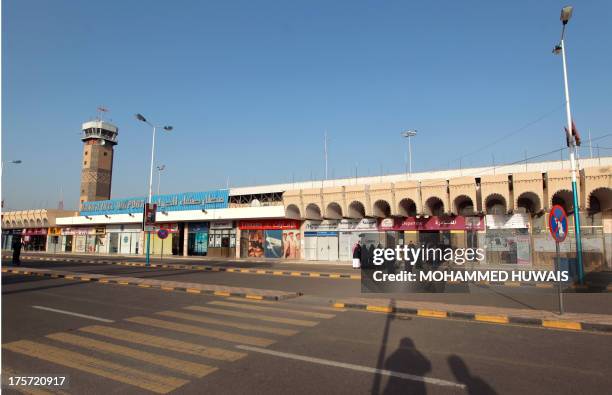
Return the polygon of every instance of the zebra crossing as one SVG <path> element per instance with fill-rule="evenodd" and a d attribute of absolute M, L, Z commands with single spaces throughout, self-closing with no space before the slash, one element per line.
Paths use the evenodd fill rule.
<path fill-rule="evenodd" d="M 165 394 L 183 387 L 195 379 L 201 379 L 246 357 L 250 352 L 238 349 L 239 346 L 268 347 L 278 341 L 289 338 L 322 322 L 334 318 L 340 311 L 321 306 L 302 305 L 294 302 L 278 302 L 228 297 L 223 300 L 212 300 L 202 305 L 188 305 L 172 310 L 162 310 L 146 315 L 131 316 L 115 322 L 84 326 L 73 330 L 48 334 L 40 338 L 14 341 L 3 345 L 4 356 L 2 373 L 12 372 L 11 361 L 15 358 L 25 358 L 25 364 L 32 359 L 50 373 L 65 368 L 73 370 L 71 388 L 61 390 L 65 393 L 77 393 L 79 386 L 79 378 L 86 374 L 93 375 L 96 382 L 101 381 L 100 388 L 102 392 L 105 383 L 124 385 L 154 393 Z M 23 393 L 52 393 L 50 388 L 14 388 Z"/>

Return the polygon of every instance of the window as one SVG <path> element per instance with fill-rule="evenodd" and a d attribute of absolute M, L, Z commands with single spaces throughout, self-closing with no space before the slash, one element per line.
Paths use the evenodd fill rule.
<path fill-rule="evenodd" d="M 107 152 L 104 152 L 103 155 L 106 156 L 107 156 Z"/>
<path fill-rule="evenodd" d="M 84 165 L 87 165 L 87 161 L 84 161 Z"/>

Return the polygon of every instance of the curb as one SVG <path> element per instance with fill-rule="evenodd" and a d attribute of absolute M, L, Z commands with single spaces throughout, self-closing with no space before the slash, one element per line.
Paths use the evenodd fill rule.
<path fill-rule="evenodd" d="M 203 290 L 195 288 L 166 286 L 154 284 L 149 284 L 117 278 L 91 277 L 85 274 L 71 274 L 47 272 L 37 272 L 20 269 L 10 268 L 2 268 L 2 272 L 25 275 L 64 279 L 69 280 L 74 280 L 86 282 L 97 282 L 103 284 L 125 285 L 169 291 L 181 292 L 193 294 L 200 294 L 229 297 L 240 297 L 248 299 L 277 301 L 290 299 L 301 295 L 299 293 L 275 296 L 250 294 L 239 292 L 218 291 L 210 290 Z"/>
<path fill-rule="evenodd" d="M 575 331 L 584 331 L 612 333 L 612 324 L 601 324 L 589 322 L 564 320 L 560 319 L 554 320 L 545 320 L 538 318 L 525 317 L 499 314 L 478 314 L 474 313 L 458 312 L 450 310 L 434 310 L 373 305 L 356 303 L 350 303 L 336 302 L 332 301 L 332 306 L 339 309 L 341 308 L 383 313 L 392 315 L 397 314 L 403 314 L 431 318 L 448 318 L 482 322 L 494 324 L 516 324 L 533 326 L 542 328 L 568 330 Z"/>
<path fill-rule="evenodd" d="M 293 271 L 281 270 L 259 269 L 252 269 L 236 267 L 223 267 L 198 265 L 170 264 L 152 263 L 148 266 L 156 268 L 162 268 L 219 272 L 239 273 L 299 277 L 311 277 L 322 278 L 339 279 L 360 280 L 362 276 L 348 274 L 328 272 L 315 272 Z M 95 264 L 107 264 L 123 266 L 140 267 L 146 267 L 146 264 L 141 262 L 127 262 L 103 260 L 87 260 L 75 258 L 52 258 L 24 256 L 23 260 L 57 261 L 68 262 L 88 263 Z M 3 257 L 8 260 L 11 257 Z"/>

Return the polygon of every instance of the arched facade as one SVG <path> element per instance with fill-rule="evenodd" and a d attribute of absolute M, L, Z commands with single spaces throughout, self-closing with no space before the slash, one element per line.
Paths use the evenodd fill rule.
<path fill-rule="evenodd" d="M 400 199 L 398 206 L 398 210 L 397 212 L 399 216 L 408 217 L 413 217 L 417 215 L 417 207 L 416 202 L 409 198 L 405 198 L 401 200 Z"/>
<path fill-rule="evenodd" d="M 311 203 L 306 206 L 305 212 L 305 216 L 304 218 L 312 220 L 321 220 L 322 218 L 321 210 L 319 206 L 315 203 Z"/>
<path fill-rule="evenodd" d="M 285 209 L 286 217 L 292 219 L 301 219 L 301 212 L 299 207 L 295 204 L 288 204 Z"/>
<path fill-rule="evenodd" d="M 551 199 L 551 207 L 554 205 L 558 205 L 562 206 L 568 215 L 572 215 L 574 211 L 573 200 L 573 194 L 571 190 L 567 189 L 557 190 L 552 196 Z"/>
<path fill-rule="evenodd" d="M 388 201 L 382 200 L 378 200 L 374 202 L 373 207 L 373 215 L 378 218 L 387 218 L 391 216 L 391 206 Z"/>
<path fill-rule="evenodd" d="M 342 208 L 340 204 L 335 202 L 332 202 L 327 205 L 325 213 L 325 218 L 330 219 L 342 219 L 343 217 L 343 212 Z"/>
<path fill-rule="evenodd" d="M 365 217 L 366 215 L 365 206 L 362 202 L 358 201 L 353 201 L 349 204 L 348 209 L 348 217 L 354 219 L 361 219 Z"/>
<path fill-rule="evenodd" d="M 498 214 L 496 215 L 506 214 L 508 210 L 506 198 L 500 194 L 494 193 L 488 195 L 484 200 L 484 205 L 486 214 Z"/>
<path fill-rule="evenodd" d="M 453 201 L 453 205 L 452 212 L 457 215 L 465 216 L 474 215 L 476 212 L 476 208 L 474 204 L 474 200 L 469 196 L 463 195 L 458 195 Z"/>
<path fill-rule="evenodd" d="M 442 199 L 436 196 L 432 196 L 427 199 L 424 204 L 424 215 L 442 216 L 445 212 L 445 208 L 444 203 Z"/>
<path fill-rule="evenodd" d="M 516 204 L 517 210 L 519 212 L 523 212 L 528 213 L 532 215 L 539 213 L 543 210 L 542 204 L 539 196 L 534 192 L 525 192 L 518 196 Z"/>

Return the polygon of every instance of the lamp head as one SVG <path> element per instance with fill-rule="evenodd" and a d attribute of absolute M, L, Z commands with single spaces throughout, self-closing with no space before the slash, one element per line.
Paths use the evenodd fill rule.
<path fill-rule="evenodd" d="M 408 130 L 403 132 L 400 134 L 404 137 L 413 137 L 417 135 L 417 130 Z"/>
<path fill-rule="evenodd" d="M 142 114 L 139 113 L 135 114 L 136 119 L 143 122 L 147 122 L 146 118 L 142 115 Z"/>
<path fill-rule="evenodd" d="M 165 126 L 162 128 L 166 131 L 172 131 L 173 129 L 173 127 L 171 126 Z"/>
<path fill-rule="evenodd" d="M 561 13 L 560 20 L 562 21 L 563 25 L 566 25 L 571 17 L 572 17 L 573 9 L 573 7 L 571 6 L 567 6 L 562 8 Z"/>

